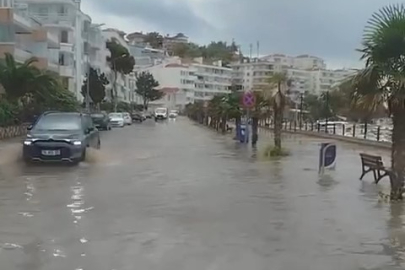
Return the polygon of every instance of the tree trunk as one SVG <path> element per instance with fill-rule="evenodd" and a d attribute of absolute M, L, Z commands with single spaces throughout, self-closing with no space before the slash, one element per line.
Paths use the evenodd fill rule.
<path fill-rule="evenodd" d="M 114 95 L 113 100 L 114 108 L 114 112 L 117 112 L 117 107 L 118 103 L 117 101 L 118 97 L 117 92 L 117 72 L 114 66 L 114 82 L 113 89 Z"/>
<path fill-rule="evenodd" d="M 280 149 L 281 149 L 281 139 L 282 127 L 283 115 L 282 108 L 278 107 L 279 106 L 274 106 L 274 140 L 275 148 Z"/>
<path fill-rule="evenodd" d="M 223 134 L 226 133 L 226 132 L 227 117 L 226 116 L 222 116 L 221 123 L 221 130 Z"/>
<path fill-rule="evenodd" d="M 235 139 L 238 139 L 239 137 L 240 129 L 241 121 L 241 117 L 239 116 L 238 115 L 235 119 L 235 125 L 236 123 L 235 131 L 236 135 L 235 133 Z"/>
<path fill-rule="evenodd" d="M 392 144 L 391 156 L 392 168 L 393 174 L 392 172 L 391 193 L 391 200 L 402 200 L 403 196 L 403 191 L 405 171 L 405 122 L 403 118 L 405 114 L 405 109 L 401 108 L 394 111 L 392 119 L 393 119 Z"/>
<path fill-rule="evenodd" d="M 257 144 L 258 138 L 258 125 L 259 121 L 258 117 L 252 117 L 252 146 L 255 146 Z"/>

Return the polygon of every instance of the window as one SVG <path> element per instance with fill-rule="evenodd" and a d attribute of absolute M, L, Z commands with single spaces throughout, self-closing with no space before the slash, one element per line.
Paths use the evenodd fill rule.
<path fill-rule="evenodd" d="M 61 33 L 60 38 L 60 42 L 63 43 L 69 43 L 68 40 L 68 31 L 64 30 L 62 30 Z"/>
<path fill-rule="evenodd" d="M 2 23 L 0 25 L 0 42 L 14 42 L 15 32 L 13 28 L 12 24 L 8 24 Z"/>
<path fill-rule="evenodd" d="M 59 65 L 64 66 L 65 66 L 66 62 L 65 64 L 66 61 L 65 60 L 65 55 L 62 53 L 60 53 L 59 58 Z"/>
<path fill-rule="evenodd" d="M 48 7 L 46 6 L 41 6 L 40 8 L 39 6 L 38 12 L 40 16 L 47 16 L 48 14 Z"/>
<path fill-rule="evenodd" d="M 68 11 L 67 12 L 67 7 L 63 5 L 60 5 L 58 9 L 59 16 L 60 15 L 67 15 Z"/>

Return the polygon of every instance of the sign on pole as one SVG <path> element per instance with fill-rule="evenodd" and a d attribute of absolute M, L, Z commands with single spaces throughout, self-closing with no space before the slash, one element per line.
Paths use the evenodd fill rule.
<path fill-rule="evenodd" d="M 249 91 L 250 92 L 245 92 L 242 97 L 242 102 L 243 106 L 247 108 L 251 108 L 255 106 L 256 101 L 256 97 L 255 97 L 254 93 Z"/>
<path fill-rule="evenodd" d="M 331 169 L 335 168 L 336 162 L 336 154 L 337 156 L 336 144 L 330 143 L 321 143 L 320 153 L 319 164 L 319 173 L 323 175 L 325 168 L 330 169 Z"/>

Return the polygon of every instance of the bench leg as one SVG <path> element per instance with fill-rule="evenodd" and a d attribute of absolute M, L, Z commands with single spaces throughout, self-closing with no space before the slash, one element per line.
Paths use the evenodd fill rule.
<path fill-rule="evenodd" d="M 376 170 L 373 170 L 374 180 L 377 185 L 380 179 L 380 175 L 379 170 L 377 174 Z"/>
<path fill-rule="evenodd" d="M 390 173 L 386 172 L 383 173 L 385 174 L 381 174 L 379 170 L 378 173 L 378 178 L 376 180 L 376 184 L 378 184 L 380 180 L 382 180 L 384 177 L 389 176 L 390 178 L 390 183 L 392 182 L 392 178 Z"/>
<path fill-rule="evenodd" d="M 365 175 L 369 172 L 373 170 L 371 169 L 365 170 L 363 166 L 362 171 L 362 173 L 360 177 L 360 180 L 362 180 Z"/>

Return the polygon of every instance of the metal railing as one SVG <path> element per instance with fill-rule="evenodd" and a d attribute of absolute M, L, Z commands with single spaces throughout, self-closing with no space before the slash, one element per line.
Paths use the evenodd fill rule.
<path fill-rule="evenodd" d="M 282 125 L 282 129 L 286 131 L 298 132 L 302 131 L 309 132 L 321 133 L 339 136 L 350 137 L 354 138 L 380 142 L 391 142 L 392 131 L 392 127 L 388 126 L 383 126 L 371 124 L 364 123 L 350 123 L 344 124 L 331 122 L 331 123 L 302 122 L 301 124 L 297 121 L 284 121 Z M 270 128 L 274 128 L 274 122 L 264 120 L 260 120 L 260 126 Z"/>

